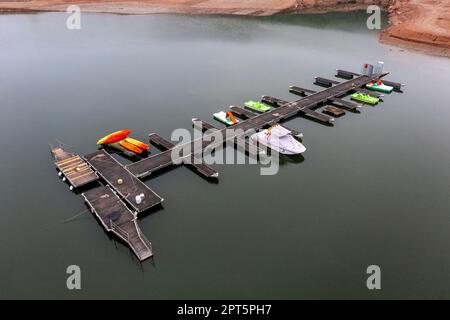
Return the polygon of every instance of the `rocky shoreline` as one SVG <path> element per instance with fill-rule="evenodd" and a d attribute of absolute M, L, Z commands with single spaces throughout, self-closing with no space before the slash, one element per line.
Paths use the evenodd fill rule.
<path fill-rule="evenodd" d="M 181 13 L 186 14 L 220 14 L 266 16 L 287 13 L 317 13 L 365 9 L 369 4 L 376 4 L 388 12 L 390 26 L 380 34 L 380 42 L 415 49 L 431 54 L 450 57 L 450 2 L 446 0 L 151 0 L 143 1 L 123 0 L 119 1 L 101 0 L 24 0 L 8 1 L 0 1 L 0 12 L 28 12 L 51 11 L 66 11 L 68 5 L 75 4 L 79 5 L 83 11 L 104 13 L 127 14 Z"/>

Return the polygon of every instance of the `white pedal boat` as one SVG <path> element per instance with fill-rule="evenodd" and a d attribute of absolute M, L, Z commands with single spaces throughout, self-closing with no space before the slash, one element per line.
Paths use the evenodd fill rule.
<path fill-rule="evenodd" d="M 239 122 L 238 120 L 234 118 L 233 114 L 231 112 L 227 112 L 221 111 L 213 114 L 214 119 L 218 120 L 218 121 L 223 123 L 229 126 L 235 124 Z"/>

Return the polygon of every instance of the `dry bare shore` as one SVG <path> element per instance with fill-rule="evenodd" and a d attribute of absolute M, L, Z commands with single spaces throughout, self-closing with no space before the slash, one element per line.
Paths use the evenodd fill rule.
<path fill-rule="evenodd" d="M 430 53 L 450 57 L 450 0 L 444 0 L 149 0 L 143 1 L 123 0 L 119 1 L 103 0 L 18 0 L 14 1 L 2 0 L 0 4 L 0 11 L 18 12 L 51 11 L 65 11 L 68 5 L 73 4 L 79 5 L 83 11 L 124 14 L 182 13 L 189 14 L 216 14 L 257 15 L 261 16 L 285 13 L 309 13 L 353 10 L 366 8 L 370 4 L 378 4 L 389 12 L 390 26 L 382 32 L 380 38 L 382 42 L 416 49 Z"/>
<path fill-rule="evenodd" d="M 450 57 L 450 0 L 396 0 L 388 7 L 390 22 L 390 26 L 381 34 L 380 39 L 383 42 L 416 49 L 430 53 L 443 56 Z"/>

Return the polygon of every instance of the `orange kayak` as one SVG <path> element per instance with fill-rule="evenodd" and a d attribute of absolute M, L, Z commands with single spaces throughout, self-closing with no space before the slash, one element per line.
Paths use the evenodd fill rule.
<path fill-rule="evenodd" d="M 139 148 L 133 144 L 130 143 L 125 140 L 121 140 L 120 142 L 119 140 L 119 144 L 123 147 L 128 150 L 139 154 L 142 153 L 142 149 Z"/>
<path fill-rule="evenodd" d="M 141 149 L 145 150 L 149 150 L 149 146 L 146 144 L 138 140 L 131 138 L 127 137 L 126 139 L 125 137 L 125 141 L 134 145 L 140 148 Z"/>
<path fill-rule="evenodd" d="M 97 141 L 98 146 L 99 145 L 104 144 L 108 144 L 113 143 L 124 139 L 132 132 L 129 130 L 125 129 L 123 130 L 117 131 L 108 135 Z"/>

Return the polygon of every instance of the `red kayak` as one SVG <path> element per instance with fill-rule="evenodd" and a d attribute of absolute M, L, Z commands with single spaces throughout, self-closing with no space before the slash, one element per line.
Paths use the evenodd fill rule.
<path fill-rule="evenodd" d="M 100 145 L 108 144 L 116 142 L 124 139 L 128 137 L 131 133 L 131 131 L 126 129 L 118 131 L 117 131 L 106 136 L 99 140 L 98 140 L 97 144 Z"/>

